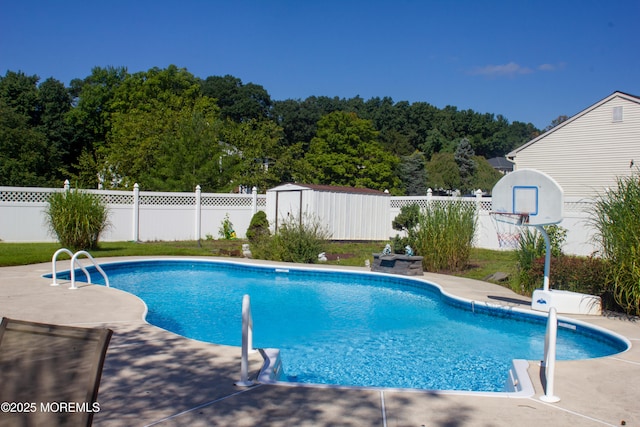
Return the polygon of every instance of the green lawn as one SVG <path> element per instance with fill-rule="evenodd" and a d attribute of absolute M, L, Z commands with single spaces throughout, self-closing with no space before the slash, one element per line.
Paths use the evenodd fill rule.
<path fill-rule="evenodd" d="M 199 243 L 194 241 L 160 242 L 102 242 L 98 250 L 91 251 L 91 255 L 95 257 L 139 256 L 215 256 L 242 257 L 241 248 L 245 240 L 204 240 Z M 473 249 L 468 267 L 464 271 L 451 273 L 458 276 L 481 280 L 498 271 L 513 275 L 516 270 L 516 263 L 514 253 L 506 251 L 496 251 L 484 249 Z M 56 243 L 12 243 L 0 242 L 0 267 L 5 266 L 22 265 L 46 262 L 50 262 L 53 254 L 61 246 Z M 381 252 L 386 242 L 329 242 L 326 247 L 326 253 L 329 260 L 327 264 L 351 266 L 365 266 L 365 260 L 372 260 L 372 253 Z M 68 259 L 67 254 L 61 254 L 59 259 Z"/>

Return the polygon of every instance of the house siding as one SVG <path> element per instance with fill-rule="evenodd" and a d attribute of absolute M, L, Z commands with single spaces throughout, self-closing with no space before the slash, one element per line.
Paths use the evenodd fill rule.
<path fill-rule="evenodd" d="M 592 109 L 578 115 L 574 120 L 542 137 L 530 145 L 515 151 L 516 169 L 531 168 L 540 170 L 550 175 L 562 186 L 565 196 L 584 197 L 590 198 L 603 193 L 608 188 L 615 188 L 618 177 L 623 177 L 639 170 L 640 162 L 640 100 L 614 94 Z M 622 107 L 624 120 L 617 122 L 613 121 L 613 107 Z M 631 159 L 635 165 L 630 167 Z"/>

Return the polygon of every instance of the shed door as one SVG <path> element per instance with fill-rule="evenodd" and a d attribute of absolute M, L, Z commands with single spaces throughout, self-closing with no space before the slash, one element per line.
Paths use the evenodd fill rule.
<path fill-rule="evenodd" d="M 301 210 L 302 202 L 302 190 L 292 190 L 288 191 L 276 191 L 276 220 L 275 229 L 277 232 L 278 225 L 285 221 L 291 217 L 302 220 Z"/>

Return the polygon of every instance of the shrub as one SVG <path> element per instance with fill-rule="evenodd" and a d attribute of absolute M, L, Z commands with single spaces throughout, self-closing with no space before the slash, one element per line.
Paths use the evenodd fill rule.
<path fill-rule="evenodd" d="M 236 234 L 233 228 L 233 225 L 229 218 L 228 212 L 224 218 L 219 229 L 219 236 L 227 240 L 236 238 Z"/>
<path fill-rule="evenodd" d="M 423 268 L 428 271 L 458 271 L 464 268 L 468 262 L 474 237 L 476 224 L 475 204 L 453 203 L 442 204 L 432 204 L 420 212 L 418 224 L 414 229 L 410 230 L 409 239 L 417 254 L 423 256 Z"/>
<path fill-rule="evenodd" d="M 411 242 L 409 238 L 410 237 L 402 237 L 399 235 L 397 235 L 391 239 L 391 246 L 393 253 L 400 254 L 405 254 L 405 249 L 407 245 L 411 246 Z"/>
<path fill-rule="evenodd" d="M 617 179 L 617 188 L 609 191 L 597 200 L 591 222 L 596 230 L 595 239 L 602 249 L 602 256 L 606 261 L 606 281 L 611 288 L 616 302 L 629 314 L 640 315 L 640 177 L 637 173 L 627 177 Z"/>
<path fill-rule="evenodd" d="M 407 205 L 401 207 L 400 212 L 392 222 L 392 229 L 400 231 L 407 231 L 415 228 L 418 224 L 420 216 L 420 208 L 418 204 L 414 203 L 413 204 Z"/>
<path fill-rule="evenodd" d="M 246 232 L 246 236 L 250 243 L 255 243 L 269 236 L 270 234 L 269 227 L 269 223 L 265 211 L 257 211 L 251 219 L 250 224 Z"/>
<path fill-rule="evenodd" d="M 302 263 L 315 263 L 318 259 L 318 255 L 322 252 L 326 241 L 330 236 L 327 230 L 320 224 L 318 220 L 308 217 L 298 218 L 291 216 L 279 226 L 276 234 L 266 239 L 263 239 L 255 243 L 252 247 L 252 253 L 255 258 L 259 258 L 280 261 Z"/>
<path fill-rule="evenodd" d="M 98 197 L 92 194 L 74 190 L 51 194 L 46 212 L 46 219 L 51 233 L 56 236 L 61 245 L 72 250 L 92 250 L 97 248 L 100 234 L 108 227 L 108 210 L 100 201 Z"/>
<path fill-rule="evenodd" d="M 392 222 L 392 228 L 399 231 L 404 231 L 408 233 L 415 228 L 418 224 L 420 216 L 420 209 L 419 205 L 414 203 L 409 205 L 402 206 L 400 212 Z M 400 236 L 398 233 L 391 241 L 392 249 L 394 253 L 403 254 L 405 253 L 405 247 L 412 244 L 408 236 Z"/>
<path fill-rule="evenodd" d="M 550 287 L 554 289 L 565 290 L 599 296 L 601 297 L 604 309 L 620 311 L 620 307 L 614 300 L 612 289 L 608 286 L 605 280 L 607 265 L 606 261 L 597 257 L 583 257 L 562 255 L 558 257 L 553 257 L 551 261 L 550 278 Z M 544 257 L 534 259 L 529 273 L 532 283 L 536 283 L 538 288 L 542 286 L 544 275 Z"/>
<path fill-rule="evenodd" d="M 544 237 L 534 227 L 524 227 L 521 232 L 518 246 L 515 252 L 518 268 L 518 283 L 520 287 L 520 291 L 526 294 L 530 294 L 538 285 L 535 277 L 530 274 L 534 261 L 540 257 L 544 260 L 546 248 Z M 562 227 L 555 225 L 550 225 L 544 227 L 549 237 L 551 248 L 551 257 L 560 257 L 562 254 L 562 247 L 566 240 L 567 230 Z"/>

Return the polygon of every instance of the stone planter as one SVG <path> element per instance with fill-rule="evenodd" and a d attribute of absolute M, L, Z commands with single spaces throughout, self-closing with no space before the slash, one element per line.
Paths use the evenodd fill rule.
<path fill-rule="evenodd" d="M 374 258 L 371 267 L 371 271 L 411 276 L 416 276 L 423 275 L 422 256 L 410 256 L 398 254 L 384 255 L 380 253 L 373 253 Z"/>

